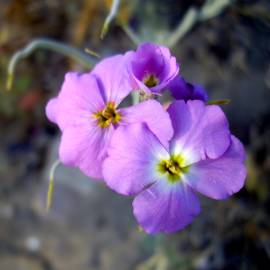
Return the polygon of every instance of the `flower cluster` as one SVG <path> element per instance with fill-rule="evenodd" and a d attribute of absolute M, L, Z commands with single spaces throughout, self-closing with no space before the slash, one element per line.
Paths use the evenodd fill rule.
<path fill-rule="evenodd" d="M 59 154 L 61 162 L 68 166 L 77 167 L 88 176 L 92 178 L 103 179 L 110 188 L 123 195 L 134 195 L 133 207 L 135 216 L 142 228 L 149 233 L 174 232 L 183 228 L 190 223 L 200 212 L 200 205 L 196 192 L 214 199 L 224 199 L 237 192 L 243 187 L 246 175 L 244 149 L 240 141 L 230 133 L 229 126 L 226 117 L 218 105 L 207 105 L 208 96 L 205 90 L 200 86 L 186 82 L 179 74 L 179 66 L 174 56 L 172 56 L 168 48 L 150 43 L 145 43 L 140 45 L 136 51 L 129 51 L 125 54 L 109 57 L 99 62 L 91 72 L 82 74 L 73 72 L 67 73 L 59 95 L 50 100 L 46 108 L 47 117 L 59 126 L 62 133 Z M 140 95 L 140 102 L 128 107 L 119 106 L 127 96 L 134 93 Z M 173 99 L 167 111 L 158 100 L 165 90 L 170 91 Z"/>

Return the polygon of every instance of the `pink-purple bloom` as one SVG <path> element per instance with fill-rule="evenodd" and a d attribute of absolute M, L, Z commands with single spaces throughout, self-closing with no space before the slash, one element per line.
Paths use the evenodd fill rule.
<path fill-rule="evenodd" d="M 160 103 L 154 100 L 146 101 L 131 107 L 119 109 L 118 106 L 125 97 L 132 91 L 125 68 L 125 56 L 121 55 L 117 55 L 106 59 L 100 62 L 91 73 L 80 74 L 73 72 L 67 73 L 59 95 L 57 97 L 50 100 L 46 108 L 46 112 L 47 116 L 50 120 L 58 125 L 62 132 L 62 136 L 59 150 L 59 154 L 61 162 L 66 165 L 80 168 L 88 176 L 100 179 L 103 178 L 101 169 L 102 163 L 107 153 L 107 148 L 110 143 L 111 137 L 116 128 L 119 126 L 137 122 L 145 121 L 153 132 L 164 128 L 163 132 L 159 134 L 161 140 L 166 140 L 173 133 L 167 115 Z M 155 113 L 159 116 L 157 119 Z"/>
<path fill-rule="evenodd" d="M 197 192 L 214 199 L 224 199 L 237 192 L 243 187 L 246 174 L 244 163 L 245 156 L 243 147 L 239 140 L 231 135 L 225 115 L 217 105 L 206 106 L 203 101 L 195 101 L 174 101 L 168 110 L 174 132 L 171 138 L 166 141 L 160 141 L 158 135 L 164 129 L 152 133 L 144 123 L 133 124 L 118 128 L 114 134 L 108 150 L 108 156 L 103 163 L 103 172 L 105 180 L 108 186 L 118 192 L 125 195 L 136 195 L 133 204 L 134 214 L 140 224 L 146 232 L 151 233 L 164 232 L 168 233 L 177 231 L 190 224 L 200 211 L 200 204 L 196 194 Z"/>
<path fill-rule="evenodd" d="M 190 224 L 200 211 L 200 204 L 196 193 L 200 193 L 213 199 L 224 199 L 239 191 L 243 187 L 246 175 L 244 149 L 240 141 L 231 134 L 226 117 L 219 106 L 205 104 L 208 99 L 207 94 L 203 87 L 186 82 L 182 77 L 178 76 L 179 68 L 175 58 L 166 47 L 149 43 L 140 44 L 137 51 L 129 51 L 125 54 L 109 57 L 99 62 L 91 72 L 85 73 L 70 72 L 66 74 L 65 79 L 58 96 L 50 100 L 46 108 L 46 115 L 50 120 L 58 125 L 62 133 L 59 151 L 60 162 L 68 166 L 77 167 L 88 176 L 104 180 L 110 188 L 123 195 L 136 195 L 133 204 L 134 214 L 142 228 L 148 233 L 175 232 Z M 175 99 L 166 111 L 160 103 L 152 98 L 156 94 L 161 95 L 167 88 Z M 119 104 L 134 91 L 140 91 L 140 103 L 124 108 Z"/>
<path fill-rule="evenodd" d="M 182 77 L 178 76 L 172 81 L 171 82 L 168 87 L 173 97 L 177 100 L 186 100 L 184 101 L 191 100 L 201 100 L 206 102 L 208 100 L 208 96 L 207 93 L 203 87 L 199 85 L 195 85 L 188 82 Z"/>
<path fill-rule="evenodd" d="M 177 75 L 179 71 L 179 66 L 176 61 L 175 57 L 171 55 L 170 51 L 167 47 L 153 44 L 154 43 L 142 43 L 138 48 L 136 52 L 130 52 L 129 61 L 129 70 L 131 78 L 133 82 L 134 89 L 142 91 L 147 94 L 154 93 L 159 93 L 165 89 L 168 85 Z"/>

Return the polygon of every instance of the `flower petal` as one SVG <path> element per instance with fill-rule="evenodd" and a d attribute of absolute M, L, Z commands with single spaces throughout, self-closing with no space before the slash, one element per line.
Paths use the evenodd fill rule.
<path fill-rule="evenodd" d="M 113 125 L 106 128 L 101 128 L 96 125 L 85 125 L 78 128 L 70 127 L 66 128 L 63 132 L 60 145 L 59 152 L 60 159 L 63 164 L 70 166 L 78 167 L 88 176 L 95 178 L 102 179 L 102 163 L 106 155 L 107 148 L 110 142 L 111 137 L 114 130 Z"/>
<path fill-rule="evenodd" d="M 53 98 L 51 99 L 50 99 L 46 106 L 46 110 L 45 108 L 47 118 L 52 122 L 56 124 L 57 124 L 57 113 L 58 115 L 57 106 L 58 108 L 57 104 L 58 98 Z"/>
<path fill-rule="evenodd" d="M 164 85 L 159 87 L 162 87 L 162 90 L 166 87 L 171 80 L 176 77 L 179 72 L 179 65 L 177 62 L 175 57 L 171 55 L 170 49 L 164 46 L 159 46 L 163 56 L 163 58 L 167 60 L 167 64 L 164 70 L 163 69 L 163 74 L 161 74 L 161 77 L 163 77 L 163 81 Z"/>
<path fill-rule="evenodd" d="M 146 93 L 153 92 L 161 92 L 178 73 L 179 71 L 179 67 L 176 61 L 176 58 L 171 55 L 170 50 L 166 47 L 147 42 L 140 45 L 137 50 L 129 59 L 130 61 L 129 70 L 136 86 L 136 89 L 144 90 Z M 153 87 L 148 87 L 144 84 L 143 79 L 146 75 L 154 75 L 158 80 L 158 84 Z"/>
<path fill-rule="evenodd" d="M 168 110 L 171 118 L 174 131 L 174 135 L 172 141 L 171 151 L 177 154 L 182 154 L 186 160 L 186 165 L 189 165 L 195 162 L 209 158 L 215 159 L 221 156 L 226 151 L 230 144 L 230 133 L 226 117 L 220 108 L 215 105 L 207 106 L 201 101 L 197 100 L 185 102 L 180 100 L 172 103 Z"/>
<path fill-rule="evenodd" d="M 61 130 L 63 130 L 70 126 L 76 126 L 89 121 L 92 117 L 92 113 L 97 112 L 104 108 L 105 104 L 95 77 L 89 74 L 81 74 L 73 72 L 66 73 L 65 79 L 60 92 L 57 98 L 57 103 L 55 99 L 47 104 L 46 113 L 49 119 L 58 124 Z"/>
<path fill-rule="evenodd" d="M 208 97 L 207 93 L 204 88 L 199 85 L 194 85 L 185 81 L 182 77 L 178 76 L 179 77 L 174 78 L 169 85 L 168 88 L 170 90 L 173 97 L 178 100 L 186 100 L 184 101 L 191 100 L 198 100 L 207 101 Z"/>
<path fill-rule="evenodd" d="M 118 127 L 112 137 L 111 143 L 108 149 L 108 155 L 103 164 L 103 172 L 104 178 L 108 186 L 119 193 L 126 195 L 136 194 L 147 186 L 155 181 L 155 177 L 157 160 L 161 158 L 169 158 L 169 155 L 167 151 L 157 138 L 148 128 L 146 124 L 138 123 Z"/>
<path fill-rule="evenodd" d="M 132 82 L 130 78 L 129 74 L 127 70 L 127 65 L 128 59 L 133 52 L 128 52 L 124 55 L 117 55 L 110 57 L 106 58 L 100 62 L 96 65 L 92 72 L 98 79 L 101 86 L 103 90 L 103 95 L 106 102 L 114 102 L 118 105 L 133 89 Z"/>
<path fill-rule="evenodd" d="M 208 99 L 208 95 L 206 91 L 202 86 L 198 85 L 193 85 L 189 83 L 191 85 L 192 89 L 192 99 L 195 100 L 201 100 L 206 102 Z"/>
<path fill-rule="evenodd" d="M 160 47 L 154 44 L 150 43 L 144 43 L 140 45 L 135 53 L 134 58 L 132 62 L 132 68 L 135 76 L 141 81 L 142 81 L 144 76 L 149 72 L 150 72 L 158 76 L 162 73 L 165 65 L 166 65 L 165 60 L 162 54 Z"/>
<path fill-rule="evenodd" d="M 149 100 L 144 102 L 143 102 L 127 108 L 121 110 L 122 116 L 123 114 L 123 119 L 122 124 L 129 124 L 139 122 L 145 122 L 151 131 L 156 135 L 163 145 L 168 145 L 168 141 L 170 140 L 173 135 L 173 130 L 171 122 L 169 115 L 160 103 L 154 100 Z"/>
<path fill-rule="evenodd" d="M 176 232 L 191 223 L 195 216 L 199 214 L 200 210 L 200 206 L 198 198 L 189 187 L 182 182 L 173 184 L 170 184 L 162 180 L 157 182 L 142 192 L 134 199 L 133 204 L 134 214 L 138 222 L 147 233 L 159 233 L 163 232 L 168 233 Z"/>
<path fill-rule="evenodd" d="M 187 182 L 192 188 L 206 196 L 215 199 L 224 199 L 239 191 L 243 186 L 245 181 L 246 175 L 246 169 L 244 163 L 244 157 L 245 155 L 243 146 L 239 140 L 236 137 L 232 136 L 230 148 L 225 152 L 223 156 L 217 159 L 213 160 L 208 159 L 197 163 L 191 166 L 189 173 L 185 176 Z"/>

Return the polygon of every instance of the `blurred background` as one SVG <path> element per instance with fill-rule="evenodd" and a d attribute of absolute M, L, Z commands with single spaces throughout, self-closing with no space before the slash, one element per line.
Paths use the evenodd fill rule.
<path fill-rule="evenodd" d="M 110 10 L 112 2 L 108 0 L 0 0 L 0 270 L 133 270 L 171 270 L 268 269 L 270 262 L 270 93 L 270 0 L 249 0 L 153 0 L 121 1 L 116 18 L 112 21 L 107 35 L 101 41 L 100 36 L 103 23 Z M 203 85 L 208 91 L 211 99 L 230 99 L 232 103 L 222 106 L 229 119 L 232 132 L 245 144 L 247 155 L 248 178 L 244 189 L 227 201 L 214 201 L 202 198 L 202 213 L 188 228 L 173 235 L 150 236 L 140 231 L 132 214 L 131 199 L 119 196 L 100 183 L 89 180 L 78 171 L 61 166 L 57 169 L 53 204 L 50 212 L 46 213 L 46 196 L 50 169 L 57 156 L 60 134 L 56 126 L 49 123 L 44 114 L 45 105 L 49 98 L 57 94 L 65 73 L 69 70 L 86 71 L 98 59 L 89 55 L 84 56 L 89 60 L 79 62 L 52 50 L 38 49 L 17 63 L 11 91 L 6 91 L 7 67 L 12 55 L 36 38 L 49 38 L 81 50 L 89 48 L 103 57 L 136 48 L 136 42 L 147 40 L 169 44 L 181 65 L 181 74 L 189 81 Z"/>

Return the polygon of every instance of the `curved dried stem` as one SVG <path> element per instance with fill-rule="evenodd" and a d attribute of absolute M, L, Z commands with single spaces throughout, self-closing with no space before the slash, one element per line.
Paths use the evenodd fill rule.
<path fill-rule="evenodd" d="M 16 52 L 12 57 L 10 61 L 8 66 L 8 70 L 6 86 L 7 90 L 10 90 L 12 87 L 14 76 L 16 66 L 19 61 L 31 55 L 35 51 L 39 49 L 44 49 L 51 50 L 69 57 L 77 61 L 87 68 L 91 67 L 95 64 L 95 60 L 91 57 L 85 53 L 79 50 L 69 46 L 63 43 L 44 38 L 36 39 L 31 42 L 22 49 Z"/>

